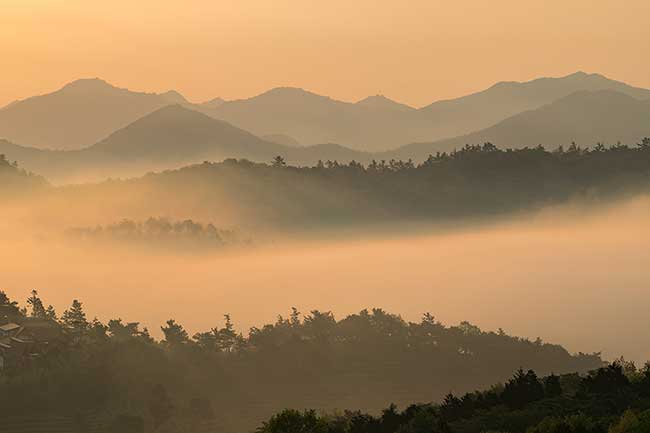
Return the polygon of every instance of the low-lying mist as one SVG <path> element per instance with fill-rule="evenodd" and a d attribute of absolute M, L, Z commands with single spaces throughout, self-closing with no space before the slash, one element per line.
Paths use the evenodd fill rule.
<path fill-rule="evenodd" d="M 139 321 L 158 337 L 160 324 L 173 317 L 192 333 L 222 324 L 222 314 L 229 313 L 240 331 L 274 320 L 278 314 L 287 314 L 293 305 L 305 314 L 313 309 L 332 310 L 337 317 L 371 307 L 380 307 L 403 316 L 406 320 L 417 320 L 428 311 L 448 325 L 467 320 L 487 330 L 502 328 L 509 333 L 561 344 L 571 351 L 600 352 L 609 359 L 622 355 L 639 362 L 650 358 L 650 338 L 646 329 L 650 274 L 650 230 L 646 227 L 650 216 L 650 196 L 595 209 L 576 206 L 564 206 L 497 222 L 441 228 L 422 225 L 412 231 L 400 223 L 374 231 L 332 233 L 322 232 L 315 236 L 267 235 L 265 241 L 239 248 L 195 252 L 135 248 L 122 244 L 79 242 L 64 236 L 65 229 L 87 223 L 101 214 L 48 217 L 30 212 L 30 208 L 7 209 L 0 223 L 1 246 L 0 251 L 0 287 L 14 299 L 24 301 L 32 289 L 38 289 L 46 304 L 53 304 L 60 314 L 74 298 L 82 300 L 89 315 L 105 320 L 118 317 L 128 321 Z"/>

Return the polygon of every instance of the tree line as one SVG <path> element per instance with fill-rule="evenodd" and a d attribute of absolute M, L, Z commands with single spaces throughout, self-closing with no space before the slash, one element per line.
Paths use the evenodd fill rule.
<path fill-rule="evenodd" d="M 577 199 L 585 201 L 619 197 L 647 191 L 650 184 L 650 139 L 646 138 L 636 147 L 621 145 L 584 148 L 575 145 L 550 151 L 542 147 L 502 150 L 491 144 L 471 145 L 450 153 L 437 153 L 418 165 L 410 160 L 371 161 L 368 165 L 357 162 L 322 161 L 311 167 L 292 166 L 281 155 L 268 164 L 230 159 L 217 163 L 205 163 L 160 173 L 129 181 L 111 187 L 145 189 L 161 197 L 177 196 L 188 206 L 219 209 L 217 199 L 234 204 L 244 218 L 254 220 L 261 215 L 265 221 L 294 226 L 320 224 L 334 225 L 340 223 L 364 221 L 433 220 L 497 216 L 508 213 L 528 210 Z"/>
<path fill-rule="evenodd" d="M 571 354 L 558 345 L 508 335 L 503 331 L 487 332 L 467 322 L 454 326 L 444 326 L 428 313 L 418 322 L 408 322 L 398 316 L 379 309 L 365 310 L 338 320 L 329 312 L 315 310 L 303 315 L 295 308 L 286 316 L 279 316 L 275 322 L 251 328 L 246 335 L 237 330 L 231 317 L 226 314 L 222 324 L 201 332 L 190 333 L 176 320 L 170 319 L 159 329 L 162 339 L 158 340 L 139 323 L 116 318 L 105 322 L 88 318 L 82 303 L 75 300 L 60 316 L 34 292 L 22 308 L 4 293 L 0 293 L 0 319 L 29 325 L 30 321 L 51 321 L 61 328 L 60 340 L 47 342 L 48 349 L 18 365 L 8 366 L 0 376 L 0 405 L 15 415 L 66 413 L 80 420 L 88 413 L 103 414 L 107 426 L 114 422 L 125 433 L 128 425 L 143 426 L 139 431 L 199 431 L 207 425 L 224 432 L 250 431 L 275 412 L 288 407 L 316 407 L 322 410 L 351 407 L 378 410 L 390 402 L 403 405 L 410 401 L 436 401 L 450 391 L 463 392 L 505 380 L 520 366 L 547 374 L 552 373 L 585 372 L 604 365 L 599 354 Z"/>
<path fill-rule="evenodd" d="M 73 239 L 87 241 L 114 241 L 158 247 L 222 247 L 228 245 L 250 243 L 250 240 L 235 230 L 218 228 L 211 223 L 206 224 L 190 219 L 175 221 L 162 217 L 151 217 L 143 221 L 138 221 L 130 219 L 124 219 L 116 223 L 91 227 L 76 227 L 66 230 L 66 234 Z"/>
<path fill-rule="evenodd" d="M 413 404 L 400 411 L 395 405 L 391 405 L 376 416 L 360 411 L 346 411 L 342 413 L 320 414 L 313 410 L 303 410 L 287 409 L 274 415 L 257 429 L 257 433 L 501 433 L 644 433 L 650 431 L 650 362 L 640 369 L 622 358 L 612 363 L 591 371 L 585 375 L 571 374 L 540 377 L 532 370 L 519 369 L 506 383 L 496 385 L 486 391 L 477 391 L 459 396 L 450 393 L 438 404 Z"/>

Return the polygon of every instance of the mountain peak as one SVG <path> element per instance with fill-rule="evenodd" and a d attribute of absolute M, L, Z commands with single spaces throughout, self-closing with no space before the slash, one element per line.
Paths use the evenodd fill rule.
<path fill-rule="evenodd" d="M 579 77 L 586 77 L 590 75 L 592 75 L 580 70 L 566 76 L 565 78 L 574 77 L 578 78 Z"/>
<path fill-rule="evenodd" d="M 200 104 L 202 107 L 209 108 L 216 108 L 222 105 L 227 101 L 221 97 L 217 97 L 210 100 L 203 102 Z"/>
<path fill-rule="evenodd" d="M 160 95 L 160 96 L 170 103 L 177 104 L 183 104 L 188 102 L 184 96 L 182 94 L 175 90 L 170 90 L 161 94 Z"/>
<path fill-rule="evenodd" d="M 576 79 L 580 80 L 587 79 L 598 79 L 602 80 L 613 81 L 602 75 L 597 73 L 589 73 L 582 71 L 578 71 L 561 78 L 568 79 Z"/>
<path fill-rule="evenodd" d="M 310 98 L 311 99 L 330 100 L 331 98 L 314 93 L 298 87 L 275 87 L 259 95 L 252 98 L 251 99 L 267 100 L 275 102 L 291 101 L 293 100 L 302 99 L 301 100 Z"/>
<path fill-rule="evenodd" d="M 103 88 L 116 88 L 101 78 L 81 78 L 73 81 L 63 86 L 62 90 L 75 90 L 79 89 L 83 90 Z"/>
<path fill-rule="evenodd" d="M 402 111 L 407 110 L 411 110 L 413 108 L 404 104 L 399 103 L 388 98 L 380 94 L 376 94 L 378 95 L 369 96 L 361 100 L 356 103 L 357 105 L 364 106 L 372 108 L 385 109 L 398 109 Z"/>

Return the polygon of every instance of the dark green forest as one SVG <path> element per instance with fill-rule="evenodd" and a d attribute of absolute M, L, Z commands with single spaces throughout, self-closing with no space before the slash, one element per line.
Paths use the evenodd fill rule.
<path fill-rule="evenodd" d="M 501 150 L 490 144 L 468 146 L 455 152 L 432 155 L 424 163 L 417 165 L 410 161 L 373 161 L 367 166 L 353 161 L 345 164 L 334 161 L 324 161 L 312 167 L 293 167 L 280 156 L 270 164 L 255 163 L 244 160 L 228 160 L 218 163 L 205 163 L 125 181 L 116 180 L 86 187 L 63 188 L 60 192 L 66 196 L 79 194 L 126 197 L 129 193 L 148 203 L 160 214 L 173 211 L 172 202 L 182 209 L 191 208 L 207 215 L 217 215 L 230 205 L 238 223 L 261 222 L 277 226 L 289 226 L 293 229 L 350 223 L 388 222 L 396 219 L 425 221 L 497 216 L 575 200 L 597 202 L 647 191 L 650 184 L 650 139 L 645 139 L 636 147 L 620 145 L 607 148 L 601 145 L 586 150 L 574 145 L 549 152 L 542 147 L 513 150 Z"/>
<path fill-rule="evenodd" d="M 489 143 L 465 147 L 455 152 L 432 155 L 420 165 L 409 161 L 373 161 L 366 165 L 356 162 L 322 161 L 311 167 L 294 167 L 280 155 L 268 163 L 229 159 L 222 162 L 208 162 L 126 180 L 112 179 L 99 183 L 45 188 L 45 193 L 36 194 L 34 204 L 46 206 L 41 212 L 55 212 L 63 206 L 72 215 L 84 215 L 95 210 L 94 199 L 100 196 L 113 221 L 126 217 L 135 220 L 144 220 L 152 215 L 162 215 L 181 220 L 189 218 L 213 221 L 217 226 L 238 227 L 256 235 L 255 230 L 267 227 L 296 231 L 322 228 L 391 223 L 395 221 L 432 222 L 443 223 L 505 216 L 570 202 L 598 204 L 647 192 L 650 186 L 650 138 L 645 138 L 636 146 L 619 145 L 584 148 L 575 145 L 550 151 L 542 147 L 502 150 Z"/>
<path fill-rule="evenodd" d="M 114 319 L 104 323 L 86 316 L 83 304 L 76 300 L 60 315 L 34 291 L 23 308 L 0 292 L 0 329 L 5 329 L 4 368 L 0 376 L 0 408 L 8 414 L 5 425 L 17 429 L 29 420 L 46 424 L 64 416 L 78 432 L 250 432 L 273 414 L 287 408 L 316 408 L 325 412 L 355 407 L 375 414 L 392 402 L 404 406 L 414 401 L 429 402 L 441 400 L 449 392 L 459 393 L 485 388 L 508 379 L 517 368 L 532 369 L 542 374 L 584 373 L 604 365 L 599 354 L 569 354 L 562 346 L 507 335 L 504 331 L 486 332 L 467 322 L 447 327 L 428 314 L 415 324 L 380 309 L 365 310 L 338 320 L 328 311 L 312 311 L 304 315 L 293 308 L 287 317 L 279 316 L 276 322 L 250 329 L 246 335 L 238 332 L 230 316 L 210 330 L 191 334 L 172 318 L 159 329 L 162 339 L 157 340 L 138 323 Z"/>
<path fill-rule="evenodd" d="M 257 429 L 258 433 L 504 433 L 644 433 L 650 432 L 650 363 L 639 369 L 632 363 L 620 360 L 584 375 L 572 374 L 540 377 L 532 370 L 519 369 L 509 380 L 488 390 L 456 395 L 450 393 L 438 404 L 413 404 L 401 410 L 392 404 L 377 415 L 356 411 L 321 415 L 312 410 L 285 410 L 273 416 Z"/>

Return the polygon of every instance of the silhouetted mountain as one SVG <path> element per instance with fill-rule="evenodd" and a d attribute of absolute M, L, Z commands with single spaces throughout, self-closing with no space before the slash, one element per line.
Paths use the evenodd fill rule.
<path fill-rule="evenodd" d="M 386 158 L 412 158 L 420 160 L 437 151 L 448 151 L 460 148 L 467 144 L 479 144 L 490 142 L 502 148 L 521 148 L 527 146 L 532 147 L 541 144 L 551 149 L 561 145 L 567 146 L 574 142 L 580 145 L 589 147 L 599 142 L 606 144 L 615 144 L 619 141 L 625 144 L 635 144 L 646 136 L 650 136 L 650 100 L 640 100 L 626 94 L 615 91 L 602 90 L 593 92 L 582 91 L 574 93 L 542 107 L 515 115 L 489 128 L 463 136 L 431 143 L 412 143 L 382 156 Z"/>
<path fill-rule="evenodd" d="M 621 82 L 612 80 L 598 74 L 587 74 L 583 72 L 579 72 L 560 78 L 541 78 L 526 82 L 500 82 L 486 90 L 463 97 L 455 99 L 436 102 L 420 110 L 431 123 L 431 128 L 436 131 L 438 137 L 451 137 L 464 134 L 491 126 L 515 114 L 540 107 L 563 97 L 579 91 L 613 90 L 640 99 L 650 98 L 650 90 L 633 87 Z"/>
<path fill-rule="evenodd" d="M 92 144 L 104 138 L 116 130 L 157 109 L 170 104 L 187 102 L 178 92 L 172 91 L 163 94 L 141 93 L 115 87 L 99 79 L 83 79 L 75 81 L 52 93 L 14 102 L 0 111 L 0 137 L 14 142 L 41 148 L 64 149 L 73 149 Z"/>
<path fill-rule="evenodd" d="M 456 99 L 436 102 L 420 109 L 415 109 L 380 95 L 368 97 L 356 103 L 342 102 L 297 88 L 286 87 L 273 89 L 252 98 L 230 101 L 219 98 L 200 104 L 190 104 L 176 91 L 159 94 L 138 93 L 115 87 L 99 79 L 78 80 L 53 93 L 15 102 L 0 111 L 0 136 L 13 142 L 40 148 L 77 149 L 99 141 L 113 132 L 158 109 L 170 104 L 180 104 L 225 121 L 259 136 L 288 136 L 305 145 L 324 143 L 338 143 L 347 147 L 370 152 L 384 151 L 409 142 L 428 142 L 469 133 L 486 128 L 520 112 L 537 108 L 578 91 L 612 90 L 640 99 L 650 98 L 650 90 L 635 88 L 599 75 L 579 72 L 562 78 L 543 78 L 523 83 L 501 82 L 483 91 Z"/>
<path fill-rule="evenodd" d="M 201 108 L 206 114 L 226 121 L 261 136 L 280 134 L 291 136 L 302 144 L 337 143 L 360 150 L 369 151 L 394 147 L 412 135 L 411 131 L 418 125 L 417 111 L 390 101 L 373 98 L 355 104 L 336 100 L 296 88 L 277 88 L 252 98 L 226 102 L 212 109 Z"/>
<path fill-rule="evenodd" d="M 215 108 L 226 102 L 225 100 L 219 97 L 217 97 L 205 102 L 196 105 L 200 108 L 207 109 L 209 109 Z"/>
<path fill-rule="evenodd" d="M 623 83 L 608 79 L 600 75 L 580 72 L 562 78 L 543 78 L 523 83 L 513 82 L 501 82 L 483 91 L 456 99 L 437 102 L 417 110 L 390 100 L 382 96 L 373 96 L 353 104 L 335 100 L 296 88 L 277 88 L 252 98 L 222 103 L 213 108 L 201 107 L 206 114 L 224 120 L 258 135 L 283 134 L 293 137 L 303 144 L 326 143 L 338 143 L 358 150 L 373 151 L 386 150 L 406 142 L 431 141 L 465 134 L 491 126 L 517 113 L 537 108 L 578 91 L 614 90 L 639 99 L 650 98 L 650 90 L 635 88 Z"/>
<path fill-rule="evenodd" d="M 387 98 L 382 95 L 373 95 L 365 98 L 357 102 L 356 105 L 362 106 L 373 109 L 384 110 L 407 111 L 414 111 L 414 108 L 404 104 L 399 103 Z"/>
<path fill-rule="evenodd" d="M 282 134 L 268 134 L 270 135 L 260 136 L 263 140 L 274 143 L 294 147 L 298 147 L 302 145 L 292 137 Z"/>
<path fill-rule="evenodd" d="M 336 159 L 341 160 L 360 159 L 364 154 L 336 145 L 324 145 L 305 147 L 294 147 L 263 140 L 225 122 L 179 105 L 171 105 L 160 109 L 115 132 L 105 139 L 89 147 L 80 150 L 58 151 L 21 146 L 5 141 L 0 142 L 0 154 L 6 154 L 10 159 L 19 161 L 27 169 L 43 175 L 54 182 L 65 182 L 121 176 L 138 176 L 148 171 L 174 168 L 206 160 L 219 161 L 228 158 L 244 158 L 255 161 L 270 162 L 276 155 L 283 155 L 289 162 L 314 164 L 318 159 Z"/>
<path fill-rule="evenodd" d="M 88 152 L 110 156 L 125 162 L 138 162 L 144 160 L 150 162 L 169 162 L 176 163 L 199 158 L 221 158 L 237 155 L 244 157 L 257 158 L 263 157 L 271 158 L 284 149 L 266 142 L 251 134 L 222 121 L 214 119 L 196 111 L 177 105 L 171 105 L 160 109 L 138 120 L 87 149 Z"/>

